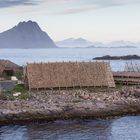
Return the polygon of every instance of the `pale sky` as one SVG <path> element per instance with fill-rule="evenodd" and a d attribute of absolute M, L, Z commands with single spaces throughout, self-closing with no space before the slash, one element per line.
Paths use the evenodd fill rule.
<path fill-rule="evenodd" d="M 18 22 L 32 20 L 37 22 L 43 30 L 47 32 L 51 37 L 55 41 L 61 40 L 72 37 L 77 38 L 81 37 L 87 39 L 91 41 L 100 41 L 104 42 L 108 41 L 123 40 L 127 41 L 140 42 L 140 0 L 0 0 L 0 33 L 18 24 Z"/>

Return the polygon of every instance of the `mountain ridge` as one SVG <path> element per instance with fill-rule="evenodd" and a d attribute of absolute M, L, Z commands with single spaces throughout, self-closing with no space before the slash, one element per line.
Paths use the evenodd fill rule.
<path fill-rule="evenodd" d="M 93 45 L 93 43 L 85 39 L 81 38 L 70 38 L 60 41 L 58 41 L 56 42 L 57 46 L 62 47 L 88 47 Z"/>
<path fill-rule="evenodd" d="M 84 48 L 82 47 L 87 48 L 136 48 L 140 46 L 140 43 L 136 43 L 128 41 L 121 40 L 109 42 L 108 43 L 98 42 L 94 41 L 96 42 L 92 42 L 82 38 L 76 38 L 78 39 L 73 38 L 69 38 L 61 41 L 58 41 L 56 42 L 57 46 L 62 47 L 78 48 L 77 47 L 81 48 L 79 47 Z M 79 44 L 77 43 L 80 42 Z"/>
<path fill-rule="evenodd" d="M 57 47 L 54 42 L 49 36 L 46 32 L 42 31 L 42 30 L 37 23 L 30 20 L 26 22 L 25 21 L 18 23 L 19 24 L 10 29 L 1 33 L 0 34 L 0 48 L 55 48 Z"/>

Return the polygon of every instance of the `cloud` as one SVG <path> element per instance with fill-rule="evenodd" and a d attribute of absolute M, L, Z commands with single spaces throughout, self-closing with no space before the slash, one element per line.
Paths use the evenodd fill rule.
<path fill-rule="evenodd" d="M 140 0 L 0 0 L 0 8 L 13 7 L 13 6 L 28 5 L 37 5 L 39 6 L 41 11 L 43 11 L 47 13 L 61 15 L 73 14 L 90 11 L 94 10 L 99 9 L 110 7 L 121 6 L 133 4 L 140 3 Z"/>
<path fill-rule="evenodd" d="M 68 14 L 72 14 L 84 12 L 94 10 L 98 8 L 92 7 L 83 7 L 81 8 L 68 9 L 63 11 L 62 11 L 54 13 L 54 14 L 59 15 L 63 14 L 62 15 Z"/>
<path fill-rule="evenodd" d="M 105 7 L 106 5 L 106 7 L 111 6 L 125 5 L 137 3 L 140 3 L 140 0 L 87 0 L 87 3 L 91 4 Z"/>
<path fill-rule="evenodd" d="M 0 8 L 4 8 L 9 7 L 23 5 L 34 5 L 38 4 L 36 0 L 0 0 Z"/>
<path fill-rule="evenodd" d="M 61 11 L 59 11 L 53 14 L 71 14 L 84 12 L 93 10 L 105 8 L 109 7 L 122 6 L 133 4 L 137 4 L 140 3 L 140 0 L 74 0 L 76 1 L 72 0 L 60 0 L 58 1 L 62 3 L 63 1 L 66 5 L 66 3 L 68 4 L 72 3 L 76 5 L 74 7 L 70 7 L 66 9 L 64 9 Z M 54 2 L 57 0 L 51 0 Z M 77 4 L 77 8 L 76 6 Z"/>

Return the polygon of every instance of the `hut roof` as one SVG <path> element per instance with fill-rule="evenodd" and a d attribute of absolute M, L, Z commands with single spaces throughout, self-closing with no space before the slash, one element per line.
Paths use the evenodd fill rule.
<path fill-rule="evenodd" d="M 8 67 L 15 68 L 20 67 L 18 65 L 8 60 L 0 60 L 0 66 L 3 67 Z"/>
<path fill-rule="evenodd" d="M 4 70 L 14 70 L 15 71 L 19 69 L 21 67 L 16 64 L 8 60 L 0 60 L 0 76 L 2 74 Z"/>
<path fill-rule="evenodd" d="M 109 63 L 99 62 L 63 62 L 61 63 L 41 63 L 35 64 L 37 63 L 31 64 L 27 64 L 27 65 L 25 69 L 25 76 L 27 81 L 26 81 L 28 85 L 27 85 L 30 89 L 45 88 L 64 87 L 84 86 L 98 86 L 115 87 L 115 85 L 112 72 L 111 73 L 111 68 Z"/>

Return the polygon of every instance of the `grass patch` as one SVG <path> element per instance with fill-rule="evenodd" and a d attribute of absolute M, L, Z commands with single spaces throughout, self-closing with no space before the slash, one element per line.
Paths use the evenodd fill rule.
<path fill-rule="evenodd" d="M 22 93 L 19 97 L 19 99 L 24 100 L 29 100 L 31 98 L 31 94 L 29 93 Z"/>
<path fill-rule="evenodd" d="M 23 78 L 23 71 L 18 71 L 13 75 L 17 77 L 17 79 L 22 80 Z"/>
<path fill-rule="evenodd" d="M 26 93 L 27 91 L 24 86 L 25 85 L 20 84 L 18 85 L 17 85 L 10 91 L 13 93 L 17 92 Z"/>
<path fill-rule="evenodd" d="M 0 100 L 15 100 L 16 99 L 27 100 L 31 98 L 31 94 L 25 89 L 24 85 L 20 84 L 18 85 L 17 85 L 11 90 L 4 92 L 0 93 Z M 14 93 L 18 93 L 19 92 L 22 94 L 17 97 L 14 97 L 13 95 Z"/>
<path fill-rule="evenodd" d="M 18 85 L 17 85 L 12 89 L 12 93 L 16 93 L 19 92 L 22 94 L 19 96 L 15 98 L 17 98 L 23 100 L 27 100 L 31 98 L 31 94 L 28 92 L 24 86 L 25 85 L 20 84 Z"/>
<path fill-rule="evenodd" d="M 5 91 L 7 92 L 1 92 L 0 95 L 0 100 L 14 100 L 13 94 L 9 91 Z"/>

